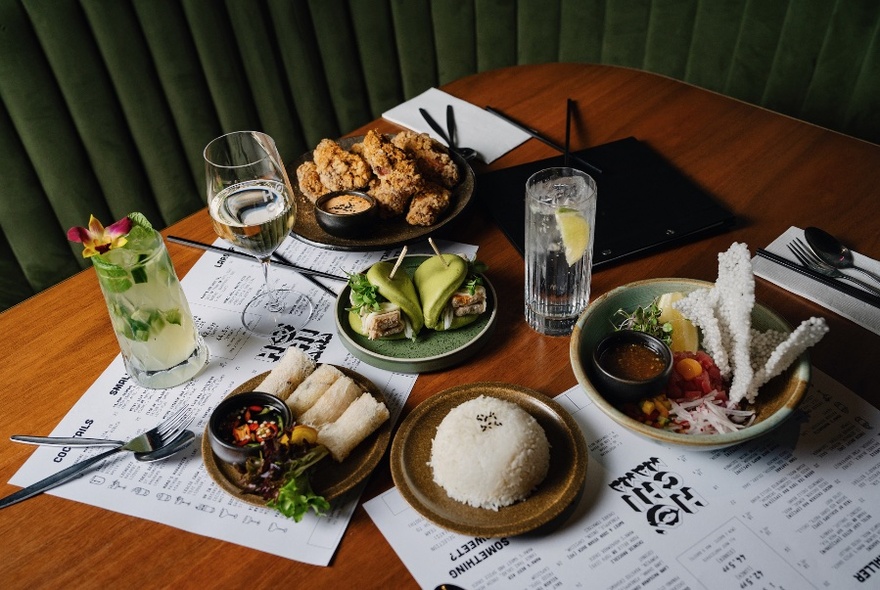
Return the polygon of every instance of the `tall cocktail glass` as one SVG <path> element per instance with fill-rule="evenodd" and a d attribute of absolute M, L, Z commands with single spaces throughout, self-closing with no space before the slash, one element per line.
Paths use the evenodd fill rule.
<path fill-rule="evenodd" d="M 597 190 L 595 182 L 588 174 L 574 168 L 561 167 L 547 169 L 537 172 L 528 179 L 525 190 L 525 315 L 527 323 L 538 332 L 549 335 L 568 335 L 589 301 L 594 227 L 596 211 Z"/>
<path fill-rule="evenodd" d="M 120 347 L 126 370 L 138 384 L 148 388 L 164 388 L 176 386 L 194 377 L 208 362 L 208 349 L 195 324 L 188 304 L 161 235 L 153 229 L 134 232 L 125 247 L 111 249 L 99 257 L 92 258 L 98 279 Z"/>

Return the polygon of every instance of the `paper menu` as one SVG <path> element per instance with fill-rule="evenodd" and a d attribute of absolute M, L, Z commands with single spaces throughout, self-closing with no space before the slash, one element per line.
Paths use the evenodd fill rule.
<path fill-rule="evenodd" d="M 269 370 L 291 345 L 304 349 L 318 362 L 346 366 L 372 381 L 384 393 L 392 420 L 396 420 L 418 376 L 391 372 L 370 366 L 349 354 L 337 336 L 334 313 L 335 299 L 294 272 L 281 267 L 270 268 L 270 278 L 280 286 L 291 286 L 310 296 L 315 311 L 306 326 L 299 330 L 280 329 L 270 338 L 254 337 L 240 325 L 241 309 L 262 286 L 262 273 L 259 262 L 208 252 L 201 257 L 182 282 L 196 322 L 211 352 L 207 368 L 193 380 L 175 388 L 151 390 L 137 386 L 129 378 L 119 355 L 87 390 L 52 432 L 55 436 L 82 436 L 126 440 L 157 424 L 169 409 L 185 404 L 197 412 L 191 428 L 199 436 L 190 450 L 159 463 L 138 463 L 127 453 L 121 453 L 80 477 L 48 493 L 315 565 L 328 565 L 355 510 L 361 489 L 357 489 L 333 503 L 332 514 L 319 518 L 310 514 L 300 523 L 284 518 L 275 511 L 241 502 L 218 487 L 203 467 L 200 440 L 211 411 L 228 392 L 255 375 Z M 337 272 L 360 270 L 378 260 L 396 255 L 396 251 L 351 253 L 325 251 L 288 238 L 280 252 L 302 266 Z M 93 449 L 39 447 L 9 482 L 23 487 L 100 451 Z M 477 247 L 445 242 L 440 247 L 475 257 Z M 327 281 L 327 285 L 339 291 L 345 283 Z"/>
<path fill-rule="evenodd" d="M 426 521 L 407 505 L 395 487 L 365 504 L 365 508 L 421 587 L 430 588 L 448 582 L 470 590 L 489 588 L 562 588 L 747 589 L 858 588 L 875 587 L 880 580 L 880 411 L 814 368 L 811 387 L 799 413 L 777 430 L 749 444 L 712 452 L 690 452 L 667 448 L 632 435 L 613 423 L 576 387 L 555 398 L 574 415 L 585 434 L 590 454 L 586 489 L 572 516 L 560 528 L 545 534 L 503 539 L 476 539 L 445 531 Z"/>

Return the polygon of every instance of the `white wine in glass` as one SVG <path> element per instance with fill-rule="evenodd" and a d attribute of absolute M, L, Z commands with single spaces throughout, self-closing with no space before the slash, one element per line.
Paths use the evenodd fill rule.
<path fill-rule="evenodd" d="M 296 207 L 288 177 L 274 142 L 268 135 L 258 132 L 232 132 L 213 140 L 204 150 L 206 173 L 208 207 L 217 235 L 252 254 L 263 264 L 264 289 L 250 301 L 242 313 L 242 324 L 252 332 L 262 335 L 271 335 L 280 329 L 299 329 L 310 319 L 312 306 L 306 295 L 290 289 L 272 289 L 268 274 L 271 256 L 288 235 L 295 221 Z"/>

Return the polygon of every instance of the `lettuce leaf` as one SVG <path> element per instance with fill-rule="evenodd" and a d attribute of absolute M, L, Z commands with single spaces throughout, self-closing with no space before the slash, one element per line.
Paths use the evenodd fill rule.
<path fill-rule="evenodd" d="M 267 506 L 274 508 L 286 517 L 291 518 L 296 522 L 300 522 L 310 508 L 318 515 L 324 514 L 330 510 L 330 503 L 322 497 L 314 493 L 309 478 L 309 469 L 328 454 L 327 448 L 319 444 L 297 460 L 287 462 L 286 471 L 283 477 L 284 483 L 278 490 L 276 497 L 268 502 Z"/>

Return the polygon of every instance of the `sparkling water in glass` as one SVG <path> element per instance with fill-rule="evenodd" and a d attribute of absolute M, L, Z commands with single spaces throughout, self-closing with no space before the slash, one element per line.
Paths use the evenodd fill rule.
<path fill-rule="evenodd" d="M 525 214 L 525 318 L 530 327 L 543 334 L 552 335 L 569 335 L 579 316 L 586 308 L 589 301 L 592 256 L 597 194 L 596 183 L 588 174 L 574 168 L 561 167 L 546 169 L 533 174 L 526 183 Z"/>

